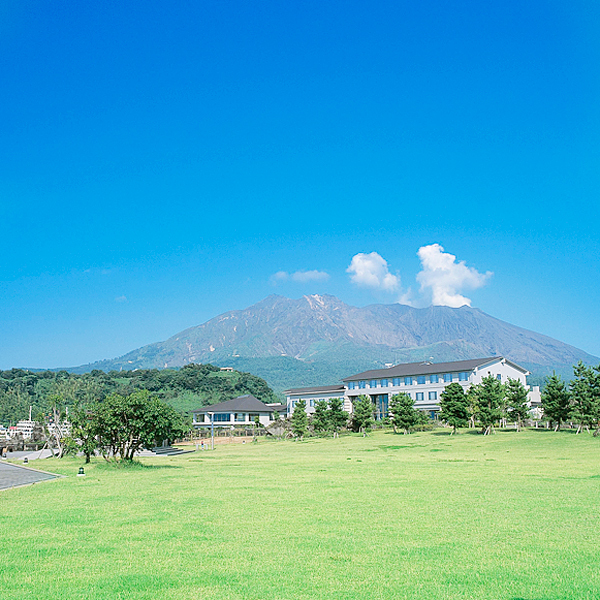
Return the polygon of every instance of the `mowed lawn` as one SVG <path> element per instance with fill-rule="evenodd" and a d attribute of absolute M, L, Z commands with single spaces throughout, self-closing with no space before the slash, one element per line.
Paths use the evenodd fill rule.
<path fill-rule="evenodd" d="M 261 440 L 258 444 L 232 445 L 172 458 L 144 460 L 145 467 L 114 468 L 97 459 L 82 478 L 75 477 L 81 459 L 43 461 L 39 467 L 67 474 L 67 478 L 0 493 L 0 597 L 26 599 L 336 599 L 509 599 L 544 600 L 600 598 L 600 437 L 543 431 L 505 432 L 487 437 L 465 433 L 450 437 L 445 431 L 397 435 L 387 432 L 301 442 Z"/>

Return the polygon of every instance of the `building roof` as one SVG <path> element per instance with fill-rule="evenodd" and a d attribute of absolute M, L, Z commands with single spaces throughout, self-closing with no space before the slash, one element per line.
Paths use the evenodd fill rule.
<path fill-rule="evenodd" d="M 474 359 L 458 361 L 438 363 L 425 362 L 400 364 L 389 368 L 366 371 L 343 379 L 344 382 L 372 379 L 435 374 L 447 372 L 466 372 L 482 366 L 502 360 L 505 360 L 500 356 Z M 510 361 L 505 361 L 524 373 L 528 373 L 527 370 Z"/>
<path fill-rule="evenodd" d="M 338 393 L 344 393 L 345 387 L 342 383 L 337 385 L 319 386 L 315 387 L 297 388 L 286 390 L 283 392 L 287 395 L 306 394 L 315 394 Z"/>
<path fill-rule="evenodd" d="M 228 401 L 200 408 L 192 411 L 192 413 L 226 412 L 267 412 L 271 413 L 277 411 L 276 407 L 268 406 L 256 398 L 253 395 L 247 394 Z"/>

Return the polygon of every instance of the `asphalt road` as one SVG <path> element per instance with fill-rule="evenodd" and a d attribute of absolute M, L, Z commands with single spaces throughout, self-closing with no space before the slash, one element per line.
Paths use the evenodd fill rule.
<path fill-rule="evenodd" d="M 3 460 L 0 464 L 0 490 L 35 483 L 41 481 L 53 479 L 58 476 L 41 472 L 19 466 L 6 463 Z"/>

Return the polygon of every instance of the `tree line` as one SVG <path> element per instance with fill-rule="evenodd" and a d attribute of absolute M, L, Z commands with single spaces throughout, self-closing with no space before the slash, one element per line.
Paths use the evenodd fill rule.
<path fill-rule="evenodd" d="M 542 405 L 544 413 L 544 418 L 554 425 L 554 429 L 558 431 L 562 424 L 568 423 L 577 426 L 577 434 L 584 429 L 594 431 L 594 436 L 598 436 L 600 429 L 600 366 L 589 366 L 580 361 L 574 368 L 574 378 L 568 384 L 555 374 L 548 378 L 542 394 Z"/>
<path fill-rule="evenodd" d="M 145 390 L 184 413 L 196 408 L 228 400 L 240 395 L 251 394 L 265 402 L 277 402 L 275 394 L 264 380 L 250 373 L 221 371 L 218 367 L 208 364 L 191 364 L 178 369 L 143 369 L 131 371 L 111 371 L 107 373 L 97 370 L 82 374 L 75 374 L 64 371 L 31 371 L 20 369 L 0 371 L 0 424 L 8 426 L 28 417 L 29 408 L 33 406 L 33 416 L 39 419 L 50 411 L 51 399 L 59 396 L 65 406 L 86 405 L 102 401 L 113 394 L 128 396 L 136 392 Z"/>

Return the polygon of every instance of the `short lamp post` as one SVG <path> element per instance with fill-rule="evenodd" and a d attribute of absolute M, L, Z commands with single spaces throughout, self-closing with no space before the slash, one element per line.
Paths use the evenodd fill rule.
<path fill-rule="evenodd" d="M 210 415 L 211 421 L 211 450 L 214 450 L 214 412 L 209 412 L 208 414 Z"/>

